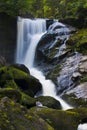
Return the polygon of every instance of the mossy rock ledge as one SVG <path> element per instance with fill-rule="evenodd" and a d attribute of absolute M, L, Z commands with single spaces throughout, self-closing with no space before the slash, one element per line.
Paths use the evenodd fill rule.
<path fill-rule="evenodd" d="M 77 51 L 83 54 L 87 54 L 87 48 L 86 50 L 87 46 L 87 28 L 84 28 L 77 31 L 77 32 L 70 36 L 69 40 L 67 42 L 68 47 L 74 51 L 76 50 Z"/>
<path fill-rule="evenodd" d="M 6 97 L 5 97 L 0 100 L 0 126 L 1 130 L 66 130 L 77 130 L 78 124 L 80 124 L 82 121 L 86 119 L 87 115 L 87 110 L 86 108 L 78 109 L 74 109 L 66 111 L 61 110 L 49 109 L 51 108 L 34 107 L 28 110 L 24 107 L 18 103 L 15 102 Z"/>
<path fill-rule="evenodd" d="M 18 88 L 25 93 L 32 97 L 34 97 L 34 96 L 37 92 L 41 90 L 42 87 L 38 80 L 33 77 L 29 74 L 21 70 L 16 67 L 16 68 L 12 66 L 4 66 L 0 68 L 0 84 L 1 88 L 7 87 L 11 87 L 12 88 L 13 86 L 13 82 L 11 85 L 11 81 L 14 82 L 15 85 L 14 85 L 17 89 Z M 7 85 L 5 84 L 9 84 L 10 85 Z M 9 83 L 10 81 L 10 84 Z"/>

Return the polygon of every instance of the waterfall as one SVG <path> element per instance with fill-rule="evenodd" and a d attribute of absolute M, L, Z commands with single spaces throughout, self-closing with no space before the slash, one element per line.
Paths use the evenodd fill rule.
<path fill-rule="evenodd" d="M 87 123 L 83 123 L 85 124 L 81 124 L 79 125 L 77 130 L 87 130 Z"/>
<path fill-rule="evenodd" d="M 45 96 L 49 96 L 53 97 L 59 101 L 60 101 L 61 104 L 63 109 L 68 109 L 72 108 L 59 97 L 57 96 L 56 92 L 56 88 L 52 81 L 50 80 L 46 80 L 44 75 L 39 69 L 38 67 L 38 69 L 34 67 L 34 60 L 36 48 L 39 41 L 41 37 L 45 32 L 46 34 L 46 20 L 42 19 L 33 19 L 35 20 L 28 19 L 18 18 L 18 32 L 17 45 L 16 62 L 19 63 L 25 64 L 29 69 L 30 70 L 30 74 L 38 79 L 42 85 L 43 92 L 42 95 Z"/>

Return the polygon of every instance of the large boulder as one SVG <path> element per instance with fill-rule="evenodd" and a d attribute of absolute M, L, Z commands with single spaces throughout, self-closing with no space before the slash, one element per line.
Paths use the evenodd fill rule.
<path fill-rule="evenodd" d="M 5 97 L 1 99 L 0 102 L 0 126 L 1 130 L 34 130 L 32 129 L 37 130 L 54 130 L 46 121 L 35 114 L 36 115 L 32 115 L 32 113 L 29 113 L 27 109 L 19 104 L 14 102 L 15 101 L 8 99 L 10 98 Z"/>
<path fill-rule="evenodd" d="M 8 81 L 14 80 L 14 81 L 21 90 L 27 94 L 33 97 L 37 92 L 41 90 L 41 85 L 38 80 L 33 77 L 27 73 L 21 70 L 11 66 L 4 66 L 0 68 L 0 86 L 3 88 L 7 82 L 10 82 Z"/>
<path fill-rule="evenodd" d="M 40 108 L 36 107 L 38 108 L 33 108 L 29 111 L 33 113 L 31 114 L 37 114 L 42 118 L 54 128 L 54 130 L 66 130 L 64 129 L 69 130 L 77 130 L 79 124 L 83 122 L 82 121 L 87 117 L 87 110 L 86 108 L 82 109 L 83 108 L 78 109 L 74 109 L 66 111 L 61 110 L 57 110 L 44 108 Z"/>
<path fill-rule="evenodd" d="M 21 92 L 21 100 L 18 102 L 24 106 L 26 106 L 28 109 L 32 107 L 36 106 L 36 99 L 31 97 L 23 92 Z"/>
<path fill-rule="evenodd" d="M 58 101 L 52 97 L 46 96 L 41 96 L 35 99 L 40 102 L 41 102 L 43 106 L 45 106 L 49 108 L 57 109 L 61 109 L 61 105 L 59 101 Z"/>
<path fill-rule="evenodd" d="M 29 70 L 24 64 L 20 64 L 16 63 L 17 64 L 12 64 L 11 66 L 21 70 L 29 74 L 30 74 Z"/>
<path fill-rule="evenodd" d="M 24 107 L 18 103 L 15 102 L 6 97 L 5 97 L 0 100 L 0 128 L 3 130 L 9 129 L 10 130 L 21 130 L 19 129 L 28 130 L 32 130 L 30 129 L 39 130 L 71 130 L 75 130 L 77 129 L 79 124 L 86 121 L 87 117 L 87 109 L 85 108 L 76 109 L 72 109 L 67 111 L 51 109 L 49 108 L 35 107 L 28 110 Z"/>

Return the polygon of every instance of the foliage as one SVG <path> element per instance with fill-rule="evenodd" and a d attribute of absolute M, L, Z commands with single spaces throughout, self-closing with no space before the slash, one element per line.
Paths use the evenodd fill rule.
<path fill-rule="evenodd" d="M 85 22 L 87 21 L 87 0 L 72 0 L 74 1 L 67 0 L 24 0 L 26 1 L 20 0 L 0 0 L 0 12 L 4 12 L 11 15 L 18 15 L 22 14 L 27 13 L 33 14 L 34 17 L 39 17 L 56 18 L 62 18 L 60 19 L 67 18 L 79 18 L 83 19 L 84 23 Z"/>
<path fill-rule="evenodd" d="M 30 5 L 31 1 L 25 0 L 26 1 L 20 0 L 0 0 L 0 12 L 4 12 L 10 15 L 14 15 L 12 16 L 17 15 L 18 15 L 28 10 L 30 8 L 29 4 L 30 6 L 31 4 Z"/>

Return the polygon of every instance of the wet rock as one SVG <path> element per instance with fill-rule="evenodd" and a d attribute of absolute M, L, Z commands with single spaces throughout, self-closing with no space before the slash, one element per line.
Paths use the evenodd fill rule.
<path fill-rule="evenodd" d="M 78 108 L 87 107 L 87 100 L 83 98 L 80 97 L 79 99 L 74 93 L 69 93 L 71 94 L 68 93 L 66 94 L 65 94 L 62 96 L 63 100 L 64 100 L 70 105 L 74 108 L 77 108 L 80 107 Z"/>
<path fill-rule="evenodd" d="M 23 64 L 13 64 L 10 66 L 12 66 L 25 72 L 29 74 L 30 74 L 29 69 Z"/>
<path fill-rule="evenodd" d="M 69 45 L 69 48 L 73 50 L 71 51 L 75 51 L 76 49 L 76 51 L 81 53 L 85 55 L 87 54 L 87 48 L 86 50 L 87 46 L 87 29 L 80 29 L 82 30 L 78 30 L 75 34 L 71 35 L 69 39 L 67 41 L 67 45 Z"/>
<path fill-rule="evenodd" d="M 83 62 L 87 61 L 87 55 L 83 55 L 82 57 L 81 55 L 81 62 Z"/>
<path fill-rule="evenodd" d="M 61 23 L 56 20 L 53 24 L 49 26 L 48 31 L 48 33 L 53 34 L 53 33 L 60 36 L 63 35 L 64 35 L 67 34 L 65 35 L 69 34 L 70 31 L 69 30 L 66 25 L 65 25 Z"/>
<path fill-rule="evenodd" d="M 79 66 L 79 71 L 82 73 L 87 73 L 87 56 L 82 56 L 81 62 Z"/>
<path fill-rule="evenodd" d="M 68 37 L 69 31 L 69 29 L 63 24 L 57 21 L 56 21 L 51 25 L 50 25 L 48 29 L 46 34 L 43 36 L 42 37 L 38 44 L 37 49 L 36 59 L 38 59 L 40 64 L 41 64 L 42 60 L 42 58 L 37 58 L 38 57 L 42 56 L 44 58 L 44 62 L 48 64 L 51 62 L 52 63 L 53 63 L 57 61 L 59 56 L 62 57 L 66 55 L 69 51 L 68 49 L 67 51 L 65 44 L 64 44 L 66 41 Z M 61 51 L 61 55 L 60 53 Z M 63 56 L 62 54 L 63 52 Z"/>
<path fill-rule="evenodd" d="M 45 106 L 49 108 L 57 109 L 61 109 L 61 105 L 59 101 L 58 101 L 52 97 L 46 96 L 41 96 L 35 99 L 44 105 L 42 106 Z"/>
<path fill-rule="evenodd" d="M 78 30 L 74 27 L 70 26 L 67 25 L 70 31 L 70 34 L 72 34 L 76 32 Z"/>
<path fill-rule="evenodd" d="M 43 107 L 42 103 L 38 101 L 36 101 L 36 106 Z"/>
<path fill-rule="evenodd" d="M 61 65 L 61 69 L 58 77 L 57 78 L 57 79 L 58 93 L 60 91 L 61 92 L 66 91 L 71 88 L 72 88 L 73 85 L 74 87 L 77 82 L 74 82 L 75 77 L 79 77 L 76 75 L 79 75 L 78 68 L 78 67 L 80 60 L 81 55 L 78 53 L 77 53 L 73 55 L 67 58 L 66 58 L 65 62 Z"/>
<path fill-rule="evenodd" d="M 75 81 L 79 80 L 79 77 L 80 79 L 82 75 L 78 72 L 74 72 L 72 76 L 72 80 Z"/>
<path fill-rule="evenodd" d="M 73 73 L 72 77 L 75 78 L 80 77 L 82 75 L 78 72 L 74 72 L 76 73 Z"/>
<path fill-rule="evenodd" d="M 71 50 L 66 48 L 66 49 L 61 52 L 63 53 L 59 55 L 59 59 L 62 59 L 67 56 L 67 55 Z M 58 55 L 54 56 L 57 57 L 57 56 Z"/>
<path fill-rule="evenodd" d="M 47 30 L 52 23 L 53 25 L 54 20 L 52 19 L 46 19 L 46 24 Z"/>
<path fill-rule="evenodd" d="M 82 98 L 87 99 L 87 82 L 85 82 L 81 84 L 71 90 L 66 93 L 68 94 L 72 94 L 70 93 L 74 94 L 73 93 L 79 98 Z"/>

